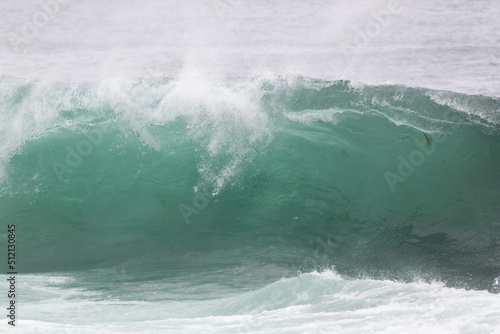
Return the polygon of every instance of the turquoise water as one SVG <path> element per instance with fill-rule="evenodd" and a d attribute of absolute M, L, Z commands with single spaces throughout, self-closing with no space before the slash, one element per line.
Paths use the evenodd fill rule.
<path fill-rule="evenodd" d="M 500 196 L 500 98 L 396 85 L 366 85 L 293 76 L 266 75 L 217 79 L 195 72 L 175 78 L 107 80 L 83 83 L 51 83 L 5 76 L 1 78 L 0 123 L 0 220 L 16 224 L 19 262 L 20 328 L 28 332 L 191 332 L 322 333 L 400 332 L 407 328 L 444 333 L 491 333 L 500 328 L 499 298 Z M 5 252 L 8 234 L 2 231 L 0 249 Z"/>

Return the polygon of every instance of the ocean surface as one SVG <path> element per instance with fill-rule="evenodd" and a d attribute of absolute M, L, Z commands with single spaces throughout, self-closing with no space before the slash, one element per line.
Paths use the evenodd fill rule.
<path fill-rule="evenodd" d="M 226 0 L 188 1 L 22 1 L 9 0 L 0 2 L 0 208 L 1 307 L 5 309 L 0 332 L 49 333 L 500 333 L 500 2 L 495 0 L 353 1 L 293 1 L 282 2 Z M 16 326 L 8 325 L 8 246 L 13 223 L 16 241 Z"/>

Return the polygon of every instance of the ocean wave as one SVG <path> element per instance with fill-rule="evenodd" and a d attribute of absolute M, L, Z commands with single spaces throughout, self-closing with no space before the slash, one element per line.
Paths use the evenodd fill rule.
<path fill-rule="evenodd" d="M 2 77 L 0 83 L 3 93 L 0 99 L 0 165 L 2 218 L 20 226 L 19 242 L 31 244 L 24 252 L 24 268 L 29 272 L 93 269 L 133 260 L 139 254 L 147 254 L 164 268 L 181 259 L 189 265 L 188 254 L 216 253 L 221 249 L 237 252 L 245 249 L 246 255 L 287 268 L 316 269 L 333 264 L 343 274 L 410 280 L 424 272 L 453 286 L 492 290 L 491 282 L 498 274 L 499 225 L 500 149 L 498 114 L 500 99 L 393 85 L 378 86 L 354 85 L 347 81 L 324 81 L 299 77 L 261 77 L 214 80 L 197 73 L 187 73 L 177 79 L 151 79 L 119 80 L 94 83 L 50 83 Z M 262 257 L 260 248 L 270 251 Z"/>

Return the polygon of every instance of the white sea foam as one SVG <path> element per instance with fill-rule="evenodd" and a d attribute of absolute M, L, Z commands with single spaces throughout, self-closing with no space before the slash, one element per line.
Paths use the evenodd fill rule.
<path fill-rule="evenodd" d="M 22 314 L 17 330 L 23 333 L 53 332 L 66 333 L 118 333 L 139 331 L 149 333 L 190 333 L 201 331 L 215 333 L 442 333 L 500 333 L 500 300 L 497 295 L 482 291 L 472 291 L 450 288 L 439 282 L 431 283 L 418 282 L 408 283 L 380 280 L 343 278 L 333 270 L 303 274 L 292 278 L 283 279 L 256 290 L 244 292 L 234 291 L 221 298 L 196 300 L 147 300 L 148 293 L 154 294 L 156 289 L 165 289 L 165 283 L 142 283 L 140 288 L 124 287 L 129 293 L 125 299 L 104 297 L 103 293 L 74 289 L 69 295 L 66 287 L 57 288 L 56 282 L 48 283 L 51 276 L 30 275 L 24 283 L 35 287 L 29 299 L 22 302 Z M 186 286 L 169 285 L 172 294 L 180 287 L 185 292 Z M 35 288 L 53 284 L 51 290 Z M 189 282 L 193 288 L 197 282 Z"/>

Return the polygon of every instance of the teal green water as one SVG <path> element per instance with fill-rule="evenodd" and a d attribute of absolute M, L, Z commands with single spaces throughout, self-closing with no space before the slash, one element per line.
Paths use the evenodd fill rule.
<path fill-rule="evenodd" d="M 500 156 L 499 99 L 400 86 L 362 86 L 343 81 L 330 82 L 301 78 L 257 78 L 211 81 L 198 77 L 176 80 L 165 79 L 77 84 L 49 84 L 4 77 L 1 82 L 0 174 L 2 178 L 0 204 L 1 221 L 16 224 L 20 273 L 38 275 L 71 275 L 72 281 L 54 284 L 65 289 L 87 289 L 125 300 L 206 300 L 232 294 L 233 290 L 256 291 L 282 278 L 315 280 L 299 274 L 335 269 L 336 274 L 378 284 L 376 280 L 442 282 L 446 287 L 485 290 L 498 294 L 500 231 Z M 156 282 L 154 296 L 123 288 L 122 284 Z M 218 315 L 245 312 L 242 307 L 223 309 L 216 305 Z M 1 252 L 6 248 L 6 231 L 2 231 Z M 201 314 L 208 314 L 213 307 L 203 303 Z"/>
<path fill-rule="evenodd" d="M 166 80 L 128 82 L 119 92 L 94 84 L 61 84 L 45 86 L 37 82 L 21 82 L 4 77 L 11 90 L 2 100 L 3 181 L 0 202 L 2 220 L 18 224 L 23 269 L 27 272 L 85 270 L 116 265 L 135 258 L 147 258 L 156 269 L 198 268 L 196 253 L 217 264 L 255 261 L 291 269 L 307 270 L 334 265 L 339 272 L 397 277 L 427 274 L 460 285 L 486 289 L 498 273 L 500 162 L 498 99 L 396 86 L 353 86 L 346 82 L 326 82 L 302 79 L 238 80 L 197 87 L 198 91 L 184 91 L 183 83 Z"/>

